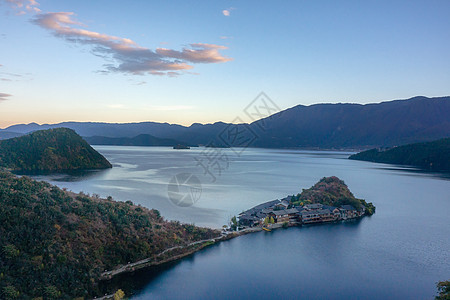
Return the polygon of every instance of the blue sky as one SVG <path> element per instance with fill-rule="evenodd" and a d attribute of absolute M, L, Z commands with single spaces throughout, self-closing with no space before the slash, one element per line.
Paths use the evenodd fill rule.
<path fill-rule="evenodd" d="M 189 125 L 196 122 L 232 121 L 262 90 L 282 109 L 297 105 L 330 102 L 347 102 L 366 103 L 408 98 L 416 95 L 441 96 L 450 95 L 450 1 L 221 1 L 128 1 L 0 0 L 0 127 L 18 123 L 52 123 L 64 121 L 94 121 L 117 122 L 157 121 Z"/>

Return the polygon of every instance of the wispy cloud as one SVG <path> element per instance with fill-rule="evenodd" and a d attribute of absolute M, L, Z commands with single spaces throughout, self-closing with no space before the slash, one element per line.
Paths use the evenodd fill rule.
<path fill-rule="evenodd" d="M 193 68 L 192 63 L 224 63 L 232 59 L 221 55 L 218 50 L 228 49 L 219 45 L 200 43 L 191 44 L 181 50 L 175 50 L 163 48 L 159 48 L 152 50 L 139 45 L 131 39 L 123 38 L 87 30 L 79 27 L 85 27 L 83 24 L 73 19 L 74 12 L 56 12 L 54 13 L 42 13 L 37 15 L 33 20 L 34 23 L 50 31 L 56 36 L 70 42 L 92 46 L 92 53 L 103 58 L 110 60 L 114 63 L 104 64 L 106 72 L 116 72 L 143 75 L 147 74 L 175 76 L 180 75 L 180 71 L 188 70 Z"/>
<path fill-rule="evenodd" d="M 32 80 L 32 74 L 28 73 L 23 74 L 25 75 L 13 73 L 8 72 L 4 72 L 0 71 L 0 81 L 10 82 L 13 81 L 27 81 Z M 5 66 L 0 64 L 0 68 L 4 68 Z"/>
<path fill-rule="evenodd" d="M 40 6 L 38 2 L 34 0 L 2 0 L 4 1 L 10 5 L 16 12 L 17 10 L 17 14 L 22 15 L 27 13 L 28 12 L 37 13 L 42 11 L 36 6 Z"/>
<path fill-rule="evenodd" d="M 222 14 L 227 17 L 231 15 L 231 11 L 235 9 L 236 8 L 231 7 L 223 10 L 222 9 Z"/>
<path fill-rule="evenodd" d="M 9 99 L 8 98 L 12 96 L 12 95 L 4 93 L 0 93 L 0 101 L 4 101 Z"/>

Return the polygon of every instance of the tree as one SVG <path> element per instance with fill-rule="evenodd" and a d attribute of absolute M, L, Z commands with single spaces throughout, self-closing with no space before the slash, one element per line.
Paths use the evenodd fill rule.
<path fill-rule="evenodd" d="M 8 299 L 15 299 L 19 297 L 20 296 L 20 292 L 13 286 L 7 286 L 3 288 L 3 292 L 7 300 Z"/>
<path fill-rule="evenodd" d="M 266 218 L 264 220 L 264 224 L 266 227 L 269 223 L 269 218 L 267 215 Z"/>
<path fill-rule="evenodd" d="M 233 216 L 231 219 L 231 226 L 230 226 L 232 230 L 236 230 L 238 225 L 236 216 Z"/>
<path fill-rule="evenodd" d="M 56 299 L 60 297 L 61 296 L 61 292 L 54 286 L 47 286 L 45 289 L 45 293 L 49 300 L 50 299 Z"/>
<path fill-rule="evenodd" d="M 450 299 L 450 281 L 448 280 L 446 281 L 439 282 L 436 284 L 438 291 L 439 295 L 434 298 L 437 300 L 446 300 Z"/>
<path fill-rule="evenodd" d="M 274 219 L 271 215 L 270 219 L 270 223 L 273 224 L 275 223 Z"/>
<path fill-rule="evenodd" d="M 125 294 L 121 289 L 120 289 L 116 291 L 114 295 L 114 300 L 120 300 L 124 298 Z"/>

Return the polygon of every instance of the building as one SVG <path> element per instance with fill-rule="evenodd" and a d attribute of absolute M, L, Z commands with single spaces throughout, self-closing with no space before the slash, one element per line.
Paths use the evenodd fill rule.
<path fill-rule="evenodd" d="M 268 215 L 274 218 L 276 224 L 277 223 L 285 223 L 283 222 L 294 223 L 299 222 L 299 213 L 297 209 L 295 208 L 290 208 L 292 209 L 276 210 L 273 211 Z"/>

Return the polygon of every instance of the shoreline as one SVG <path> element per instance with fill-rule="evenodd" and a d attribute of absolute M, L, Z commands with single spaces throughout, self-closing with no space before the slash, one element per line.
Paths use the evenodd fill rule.
<path fill-rule="evenodd" d="M 119 275 L 132 272 L 143 269 L 161 265 L 182 259 L 199 251 L 205 248 L 219 243 L 220 242 L 230 240 L 245 235 L 263 231 L 263 227 L 250 227 L 237 231 L 233 231 L 226 234 L 222 234 L 218 237 L 210 239 L 193 242 L 187 245 L 169 248 L 154 256 L 136 262 L 121 266 L 113 270 L 104 272 L 100 276 L 98 280 L 101 281 L 108 281 Z M 289 224 L 287 228 L 280 224 L 272 225 L 270 229 L 272 230 L 281 229 L 286 229 L 292 227 L 296 227 L 311 226 L 327 224 L 335 224 L 342 223 L 345 221 L 356 221 L 362 219 L 362 217 L 356 218 L 345 220 L 305 224 Z M 181 253 L 158 260 L 158 258 L 166 254 L 170 254 L 171 251 L 180 250 L 184 250 L 193 246 L 193 248 Z"/>

